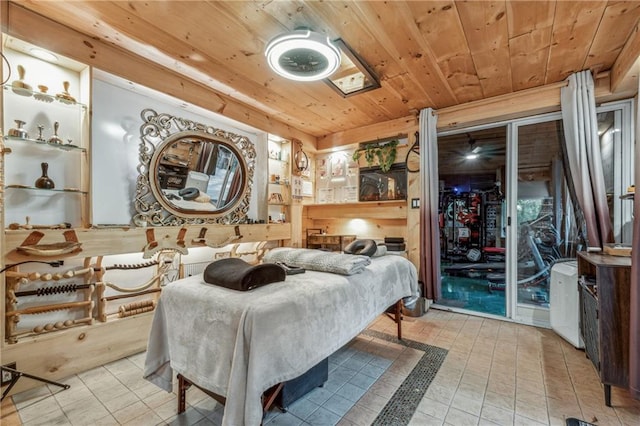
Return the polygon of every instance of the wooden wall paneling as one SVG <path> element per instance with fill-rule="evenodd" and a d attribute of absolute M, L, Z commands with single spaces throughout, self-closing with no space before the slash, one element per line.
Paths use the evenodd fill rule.
<path fill-rule="evenodd" d="M 626 91 L 632 89 L 637 89 L 638 85 L 638 75 L 640 71 L 640 22 L 634 28 L 628 40 L 617 59 L 611 70 L 611 90 L 615 92 L 619 91 Z"/>
<path fill-rule="evenodd" d="M 418 118 L 414 115 L 385 122 L 340 132 L 334 133 L 318 138 L 317 146 L 318 152 L 331 150 L 333 148 L 344 147 L 352 145 L 355 149 L 358 143 L 386 139 L 396 137 L 403 137 L 416 131 L 418 127 Z"/>
<path fill-rule="evenodd" d="M 622 1 L 618 2 L 608 2 L 594 38 L 583 68 L 592 70 L 596 73 L 611 68 L 638 21 L 638 12 L 640 9 L 640 2 L 632 1 Z M 629 31 L 621 31 L 622 28 L 629 28 Z"/>
<path fill-rule="evenodd" d="M 303 226 L 303 215 L 302 217 L 303 205 L 298 202 L 294 202 L 290 207 L 290 218 L 286 219 L 290 222 L 291 227 L 290 246 L 295 247 L 303 247 L 303 236 L 302 232 Z"/>
<path fill-rule="evenodd" d="M 175 227 L 133 228 L 123 228 L 75 229 L 82 251 L 73 255 L 64 255 L 59 258 L 72 257 L 83 257 L 142 252 L 147 244 L 146 229 L 153 229 L 156 242 L 166 237 L 170 241 L 176 241 L 181 227 Z M 237 242 L 253 242 L 269 240 L 291 240 L 291 223 L 283 224 L 246 224 L 238 225 L 243 238 Z M 206 239 L 212 242 L 224 242 L 228 237 L 235 236 L 235 225 L 188 225 L 184 239 L 186 248 L 204 246 L 192 241 L 198 239 L 201 228 L 207 228 Z M 5 262 L 10 263 L 25 260 L 52 260 L 51 257 L 42 258 L 23 254 L 15 250 L 32 232 L 28 230 L 17 230 L 15 231 L 5 231 L 5 245 L 3 245 L 3 255 Z M 64 241 L 63 230 L 47 230 L 39 244 L 46 244 Z"/>
<path fill-rule="evenodd" d="M 414 21 L 421 35 L 429 45 L 440 69 L 449 84 L 458 103 L 464 103 L 482 98 L 482 90 L 472 57 L 468 47 L 463 29 L 455 5 L 450 1 L 413 2 L 408 3 Z"/>
<path fill-rule="evenodd" d="M 239 102 L 228 96 L 215 92 L 211 89 L 186 78 L 173 70 L 165 68 L 146 59 L 115 47 L 107 43 L 87 36 L 14 4 L 10 2 L 9 11 L 8 34 L 92 66 L 159 91 L 262 130 L 288 138 L 295 138 L 315 144 L 315 137 L 299 130 L 273 117 Z"/>
<path fill-rule="evenodd" d="M 554 21 L 547 67 L 545 84 L 563 80 L 571 74 L 582 70 L 587 57 L 589 46 L 584 40 L 593 38 L 607 2 L 599 1 L 582 1 L 578 2 L 561 1 L 555 3 L 555 21 Z"/>
<path fill-rule="evenodd" d="M 420 262 L 420 222 L 421 218 L 420 213 L 420 209 L 411 208 L 412 199 L 417 198 L 419 201 L 422 197 L 420 181 L 420 172 L 409 172 L 407 177 L 408 181 L 407 209 L 406 230 L 406 241 L 407 255 L 409 259 L 415 266 L 419 268 Z M 403 158 L 407 158 L 407 166 L 408 170 L 419 170 L 420 164 L 420 156 L 412 154 L 407 157 L 405 153 Z M 409 143 L 410 148 L 416 140 L 416 135 L 414 133 L 409 135 L 408 139 Z"/>
<path fill-rule="evenodd" d="M 147 338 L 153 316 L 153 311 L 135 316 L 116 320 L 106 323 L 95 322 L 90 326 L 80 326 L 38 336 L 38 338 L 11 345 L 4 345 L 2 349 L 2 364 L 16 362 L 16 369 L 24 372 L 56 381 L 66 379 L 73 375 L 146 350 Z M 42 385 L 40 382 L 25 379 L 18 382 L 11 392 L 13 394 Z"/>
<path fill-rule="evenodd" d="M 519 90 L 544 85 L 545 81 L 555 6 L 555 3 L 547 2 L 507 2 L 507 20 L 509 32 L 509 54 L 511 59 L 512 81 L 513 90 Z"/>
<path fill-rule="evenodd" d="M 508 28 L 507 24 L 505 2 L 491 1 L 481 2 L 457 2 L 456 5 L 469 47 L 483 91 L 484 98 L 512 92 L 512 77 L 511 73 L 508 40 Z"/>
<path fill-rule="evenodd" d="M 559 110 L 560 104 L 560 88 L 566 85 L 566 81 L 538 88 L 526 89 L 519 92 L 506 94 L 478 101 L 472 103 L 445 108 L 437 111 L 438 117 L 437 125 L 439 130 L 468 126 L 483 123 L 496 121 Z"/>
<path fill-rule="evenodd" d="M 326 219 L 336 219 L 345 218 L 350 219 L 357 218 L 380 219 L 399 219 L 406 220 L 407 212 L 405 201 L 400 200 L 396 201 L 333 204 L 318 204 L 305 206 L 306 210 L 306 217 L 313 220 Z"/>
<path fill-rule="evenodd" d="M 355 235 L 360 239 L 370 239 L 383 240 L 385 236 L 390 237 L 402 237 L 406 239 L 406 221 L 401 219 L 374 219 L 367 217 L 359 218 L 357 225 L 354 225 L 353 219 L 324 219 L 314 220 L 313 224 L 310 228 L 324 229 L 328 234 Z"/>

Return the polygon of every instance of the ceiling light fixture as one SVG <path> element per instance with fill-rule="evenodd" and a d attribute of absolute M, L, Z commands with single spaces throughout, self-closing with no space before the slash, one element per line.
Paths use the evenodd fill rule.
<path fill-rule="evenodd" d="M 324 79 L 334 73 L 340 67 L 341 55 L 339 49 L 333 44 L 327 36 L 305 29 L 297 29 L 292 32 L 277 36 L 268 43 L 265 52 L 269 66 L 278 74 L 285 78 L 297 81 L 315 81 Z"/>
<path fill-rule="evenodd" d="M 29 51 L 32 55 L 40 59 L 50 62 L 55 62 L 58 60 L 57 56 L 45 50 L 38 48 L 31 48 Z"/>

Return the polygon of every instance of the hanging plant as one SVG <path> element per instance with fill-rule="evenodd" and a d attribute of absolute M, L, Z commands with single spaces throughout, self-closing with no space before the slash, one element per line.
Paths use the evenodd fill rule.
<path fill-rule="evenodd" d="M 364 158 L 368 167 L 374 166 L 376 159 L 378 164 L 383 173 L 388 172 L 396 159 L 398 140 L 393 140 L 383 143 L 371 143 L 355 150 L 352 156 L 353 162 L 358 162 L 364 152 Z"/>

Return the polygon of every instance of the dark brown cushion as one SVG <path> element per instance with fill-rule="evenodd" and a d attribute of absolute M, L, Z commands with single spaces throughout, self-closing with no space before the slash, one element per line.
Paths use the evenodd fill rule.
<path fill-rule="evenodd" d="M 344 249 L 344 253 L 358 255 L 363 255 L 371 257 L 376 253 L 377 249 L 377 245 L 375 241 L 371 239 L 357 239 L 347 245 Z"/>
<path fill-rule="evenodd" d="M 239 258 L 225 258 L 213 262 L 206 267 L 203 274 L 204 280 L 207 283 L 212 284 L 239 291 L 247 291 L 268 284 L 285 280 L 286 276 L 285 270 L 277 264 L 267 263 L 256 265 L 252 265 Z"/>

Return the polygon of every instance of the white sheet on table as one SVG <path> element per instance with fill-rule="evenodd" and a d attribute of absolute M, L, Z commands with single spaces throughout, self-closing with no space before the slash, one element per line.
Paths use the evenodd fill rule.
<path fill-rule="evenodd" d="M 357 335 L 380 314 L 401 298 L 418 294 L 417 273 L 413 264 L 403 257 L 384 256 L 377 258 L 361 273 L 349 276 L 312 271 L 287 277 L 285 281 L 271 284 L 248 292 L 241 292 L 205 284 L 201 274 L 173 282 L 164 288 L 154 315 L 143 377 L 168 391 L 172 391 L 172 373 L 177 372 L 203 387 L 227 398 L 223 420 L 224 425 L 258 425 L 262 420 L 261 394 L 271 386 L 297 377 L 341 347 Z"/>

